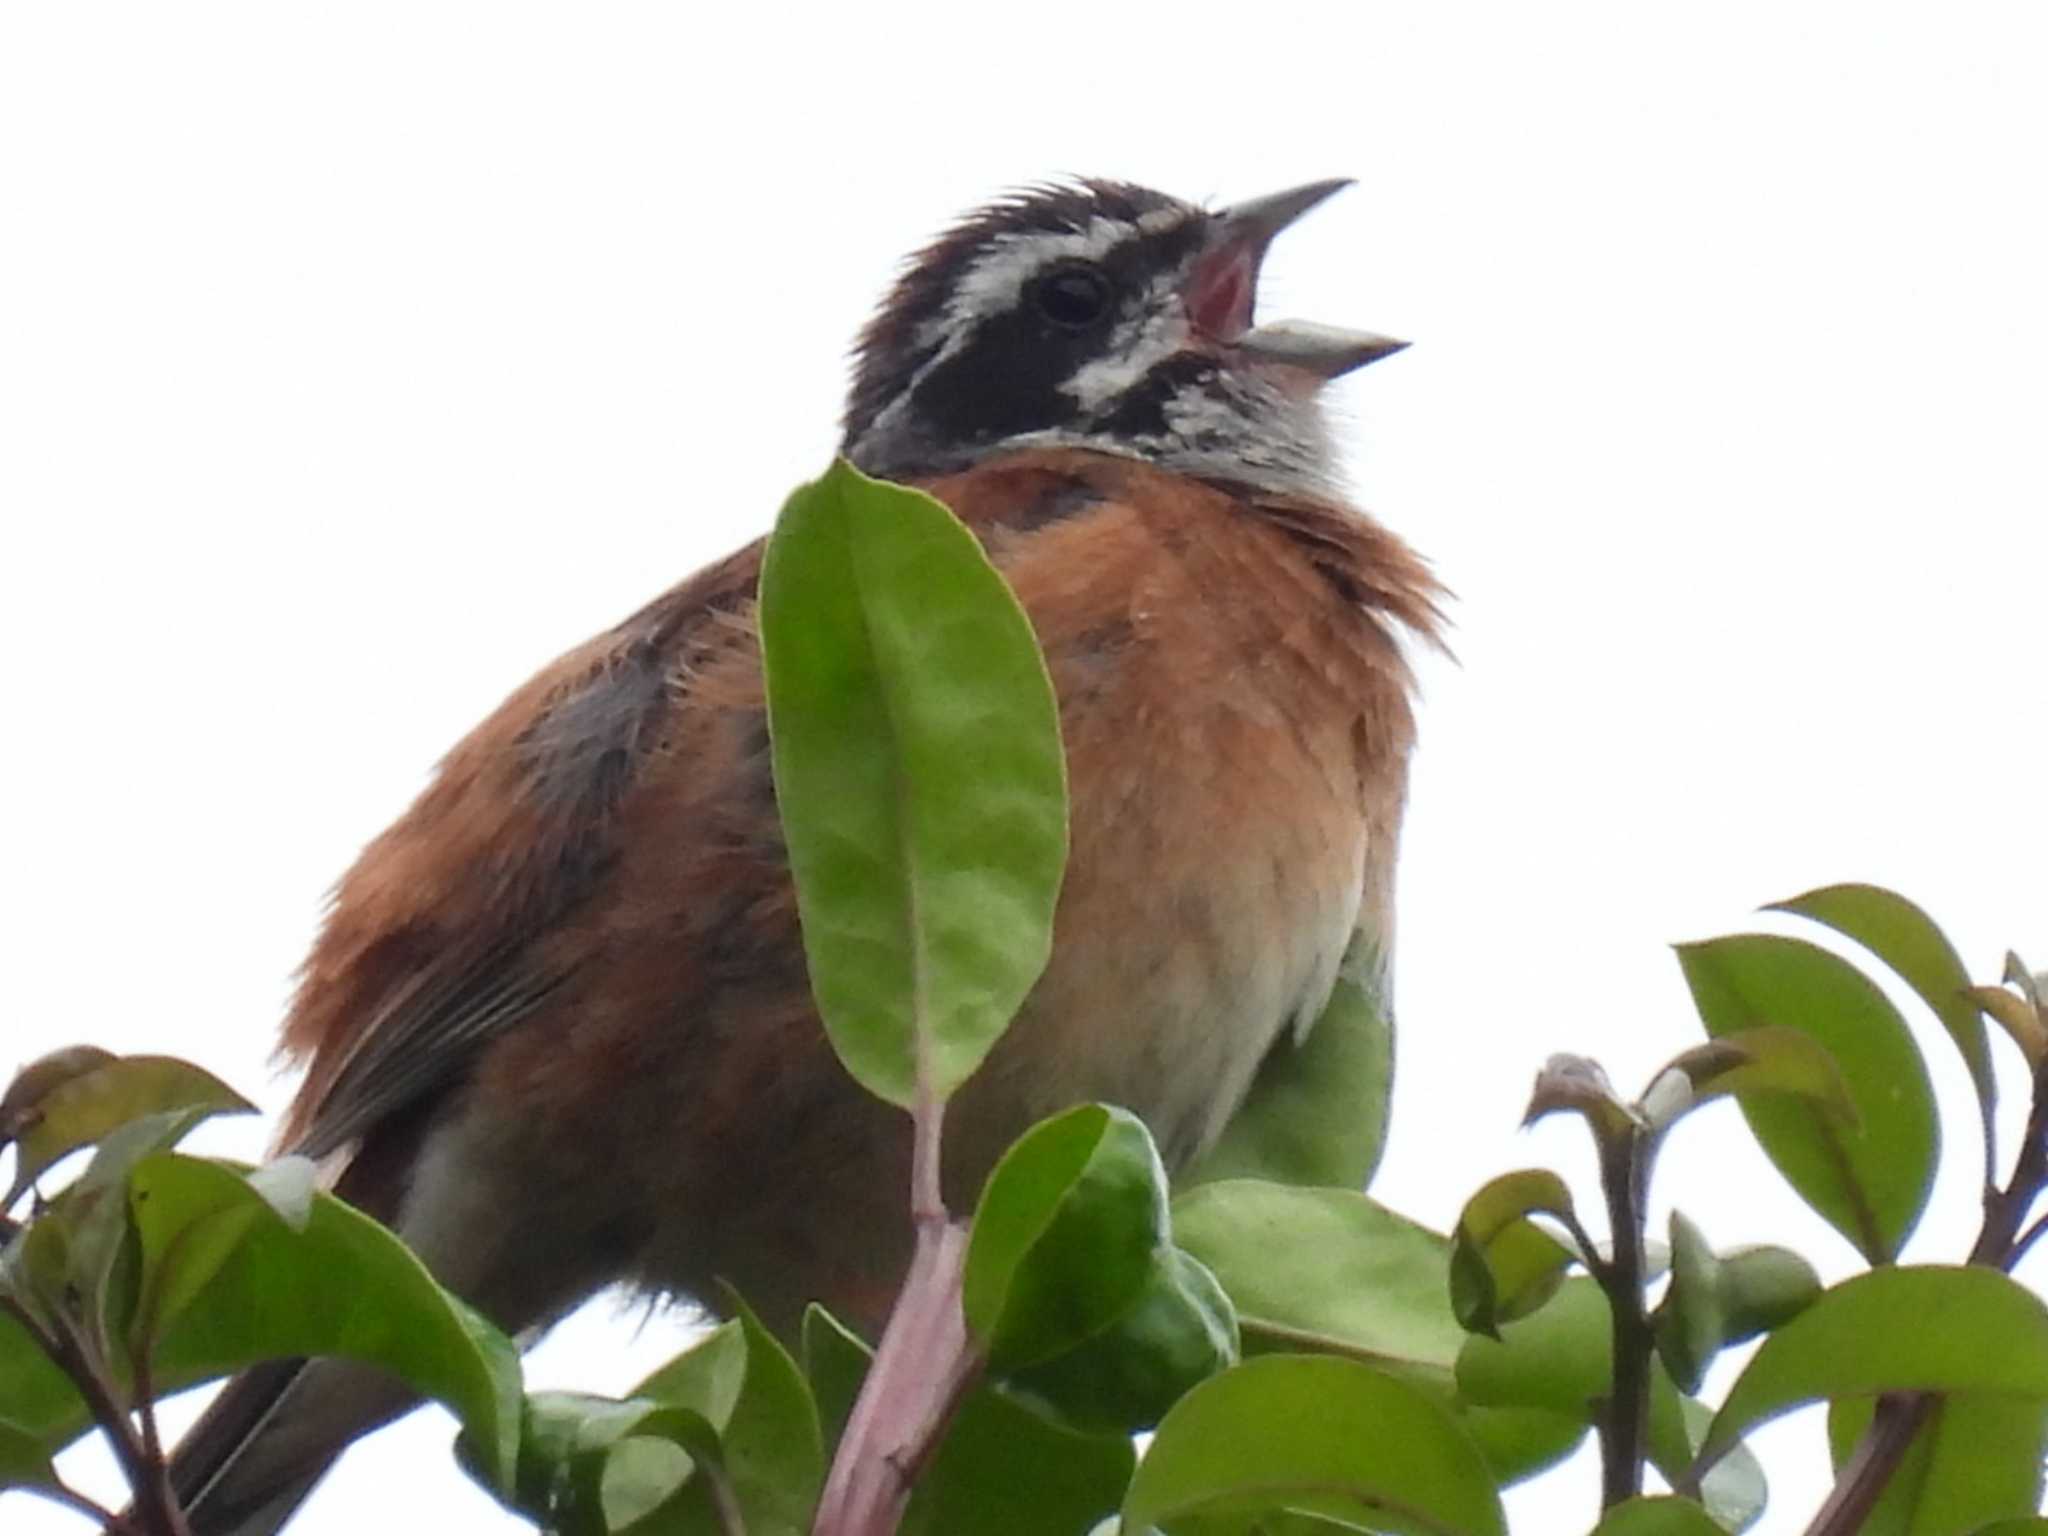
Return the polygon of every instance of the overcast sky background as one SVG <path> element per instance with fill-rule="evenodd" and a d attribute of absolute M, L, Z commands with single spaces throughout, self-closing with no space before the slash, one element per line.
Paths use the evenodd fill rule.
<path fill-rule="evenodd" d="M 254 3 L 0 7 L 0 636 L 6 656 L 3 1071 L 71 1040 L 190 1055 L 277 1108 L 268 1041 L 330 882 L 420 786 L 435 757 L 535 667 L 769 524 L 784 493 L 832 452 L 847 342 L 907 251 L 990 193 L 1060 172 L 1111 175 L 1223 201 L 1342 173 L 1359 181 L 1275 248 L 1261 311 L 1382 330 L 1416 345 L 1334 390 L 1357 499 L 1428 554 L 1456 593 L 1456 666 L 1430 657 L 1401 887 L 1401 1078 L 1381 1197 L 1440 1228 L 1486 1176 L 1533 1161 L 1588 1175 L 1572 1126 L 1515 1131 L 1533 1072 L 1553 1049 L 1597 1055 L 1626 1090 L 1699 1035 L 1668 944 L 1759 925 L 1757 905 L 1841 879 L 1889 883 L 1926 906 L 1985 980 L 2011 944 L 2048 966 L 2043 870 L 2048 423 L 2048 13 L 2033 5 L 852 6 L 827 8 Z M 422 1416 L 353 1453 L 293 1531 L 512 1529 L 447 1463 L 447 1422 Z M 1778 1239 L 1846 1275 L 1849 1248 L 1777 1186 L 1726 1106 L 1680 1133 L 1659 1177 L 1717 1244 Z M 680 1325 L 600 1303 L 533 1357 L 540 1384 L 620 1389 L 675 1347 Z M 1959 1258 L 1975 1228 L 1971 1132 L 1957 1121 L 1919 1257 Z M 1815 1413 L 1757 1442 L 1783 1468 L 1765 1532 L 1796 1531 L 1814 1505 Z M 1511 1506 L 1529 1533 L 1589 1527 L 1595 1486 L 1586 1464 Z M 9 1536 L 81 1530 L 73 1516 L 0 1497 Z M 1962 1071 L 1924 1030 L 1944 1104 L 1967 1115 Z M 201 1144 L 253 1157 L 267 1130 L 249 1123 Z"/>

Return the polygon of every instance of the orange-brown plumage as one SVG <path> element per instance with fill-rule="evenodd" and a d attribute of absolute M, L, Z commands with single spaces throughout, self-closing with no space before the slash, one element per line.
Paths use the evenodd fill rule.
<path fill-rule="evenodd" d="M 1029 615 L 1053 676 L 1070 770 L 1071 850 L 1049 965 L 1012 1028 L 948 1107 L 948 1201 L 963 1210 L 998 1153 L 1034 1119 L 1086 1098 L 1125 1103 L 1146 1120 L 1171 1167 L 1212 1143 L 1269 1053 L 1289 1049 L 1325 1003 L 1346 947 L 1361 930 L 1383 951 L 1413 722 L 1403 636 L 1436 637 L 1438 587 L 1412 551 L 1327 489 L 1314 388 L 1396 345 L 1354 333 L 1251 327 L 1249 290 L 1266 240 L 1334 183 L 1213 216 L 1140 190 L 1093 184 L 998 205 L 925 253 L 872 328 L 849 415 L 849 451 L 866 467 L 925 485 L 976 532 Z M 758 543 L 691 577 L 530 680 L 448 754 L 430 786 L 342 879 L 284 1029 L 283 1050 L 306 1069 L 281 1144 L 335 1161 L 340 1193 L 398 1228 L 442 1280 L 512 1330 L 537 1327 L 614 1279 L 702 1298 L 724 1279 L 784 1329 L 811 1298 L 873 1326 L 887 1307 L 908 1252 L 909 1119 L 861 1091 L 836 1063 L 812 1007 L 771 777 L 754 606 Z M 181 1485 L 209 1503 L 200 1531 L 273 1531 L 342 1443 L 405 1404 L 352 1368 L 324 1363 L 238 1382 L 181 1458 Z M 1114 333 L 1087 307 L 1122 294 Z"/>

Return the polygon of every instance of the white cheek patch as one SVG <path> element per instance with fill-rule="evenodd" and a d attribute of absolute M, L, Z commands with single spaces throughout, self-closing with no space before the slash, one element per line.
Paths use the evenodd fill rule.
<path fill-rule="evenodd" d="M 1138 316 L 1117 325 L 1102 356 L 1084 365 L 1059 387 L 1092 416 L 1112 400 L 1134 388 L 1155 366 L 1187 347 L 1191 330 L 1184 315 L 1171 303 L 1150 307 Z"/>

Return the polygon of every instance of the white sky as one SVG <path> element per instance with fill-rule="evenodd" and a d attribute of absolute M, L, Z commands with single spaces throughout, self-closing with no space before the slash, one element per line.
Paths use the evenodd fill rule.
<path fill-rule="evenodd" d="M 2048 553 L 2047 14 L 2032 5 L 1083 5 L 778 8 L 360 3 L 4 7 L 0 23 L 0 631 L 9 661 L 0 929 L 10 993 L 0 1069 L 72 1040 L 188 1054 L 278 1106 L 267 1043 L 328 883 L 413 794 L 436 755 L 536 666 L 768 524 L 785 491 L 832 450 L 845 345 L 904 253 L 991 192 L 1059 172 L 1109 174 L 1225 201 L 1339 173 L 1361 182 L 1278 245 L 1262 310 L 1412 336 L 1413 350 L 1338 387 L 1358 498 L 1429 554 L 1457 593 L 1457 666 L 1430 661 L 1401 894 L 1402 1079 L 1381 1197 L 1441 1228 L 1490 1173 L 1536 1161 L 1587 1173 L 1570 1126 L 1514 1131 L 1533 1071 L 1556 1048 L 1598 1055 L 1627 1089 L 1698 1035 L 1667 943 L 1745 927 L 1756 904 L 1844 878 L 1891 883 L 1929 908 L 1987 980 L 2008 943 L 2048 958 L 2042 875 Z M 1848 1248 L 1772 1185 L 1731 1108 L 1682 1132 L 1661 1177 L 1716 1243 L 1787 1240 L 1846 1274 Z M 420 1419 L 352 1455 L 293 1531 L 342 1534 L 404 1510 L 413 1529 L 505 1529 L 448 1466 L 446 1424 Z M 543 1383 L 617 1389 L 673 1348 L 677 1330 L 604 1305 L 564 1328 L 535 1359 Z M 1967 1121 L 1936 1196 L 1957 1209 L 1916 1252 L 1956 1258 L 1974 1229 Z M 1591 1525 L 1585 1468 L 1513 1507 L 1529 1532 Z M 0 1498 L 11 1536 L 80 1529 L 68 1514 Z M 1785 1477 L 1766 1532 L 1795 1531 L 1818 1493 Z M 1814 1414 L 1764 1438 L 1765 1455 L 1811 1462 Z M 1962 1073 L 1935 1043 L 1936 1082 L 1960 1111 Z M 253 1156 L 254 1125 L 206 1144 Z"/>

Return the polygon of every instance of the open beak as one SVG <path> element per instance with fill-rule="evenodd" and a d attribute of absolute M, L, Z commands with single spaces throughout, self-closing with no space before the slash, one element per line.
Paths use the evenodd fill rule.
<path fill-rule="evenodd" d="M 1209 238 L 1190 275 L 1187 292 L 1188 310 L 1196 329 L 1252 360 L 1291 368 L 1326 381 L 1404 349 L 1406 342 L 1371 333 L 1294 320 L 1253 326 L 1258 277 L 1265 254 L 1274 237 L 1324 200 L 1352 183 L 1347 178 L 1314 182 L 1224 208 L 1211 215 Z"/>

